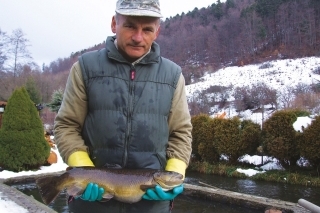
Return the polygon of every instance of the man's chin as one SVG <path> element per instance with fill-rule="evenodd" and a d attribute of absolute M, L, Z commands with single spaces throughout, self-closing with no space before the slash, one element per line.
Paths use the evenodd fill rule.
<path fill-rule="evenodd" d="M 144 53 L 138 52 L 132 53 L 132 52 L 128 54 L 127 54 L 129 58 L 134 59 L 138 59 L 144 55 Z"/>

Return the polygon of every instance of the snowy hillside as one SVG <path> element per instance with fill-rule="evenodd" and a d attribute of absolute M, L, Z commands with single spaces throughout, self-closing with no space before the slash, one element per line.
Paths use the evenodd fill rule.
<path fill-rule="evenodd" d="M 320 75 L 313 73 L 313 71 L 320 68 L 320 57 L 309 57 L 307 58 L 293 59 L 279 60 L 267 62 L 261 64 L 249 65 L 241 67 L 236 66 L 230 67 L 226 67 L 215 72 L 206 74 L 202 77 L 201 82 L 193 84 L 187 86 L 187 96 L 191 96 L 195 91 L 205 89 L 213 85 L 240 87 L 255 84 L 262 81 L 272 88 L 279 90 L 281 90 L 287 86 L 294 86 L 299 83 L 312 84 L 320 83 Z"/>
<path fill-rule="evenodd" d="M 232 86 L 233 88 L 253 85 L 261 82 L 265 83 L 269 87 L 281 91 L 288 87 L 294 87 L 301 83 L 310 85 L 320 83 L 320 57 L 309 57 L 305 58 L 293 59 L 278 60 L 266 62 L 260 64 L 250 65 L 239 67 L 238 66 L 226 67 L 213 73 L 207 73 L 201 78 L 199 82 L 186 86 L 186 89 L 188 98 L 192 97 L 194 92 L 203 90 L 215 85 L 227 87 Z M 252 113 L 250 109 L 240 113 L 242 118 L 246 119 L 250 119 L 257 123 L 261 123 L 261 113 Z M 239 114 L 233 109 L 228 109 L 220 110 L 218 113 L 226 112 L 228 117 L 232 117 Z M 266 112 L 263 118 L 267 119 L 270 116 L 272 112 Z M 232 94 L 229 101 L 233 99 Z"/>

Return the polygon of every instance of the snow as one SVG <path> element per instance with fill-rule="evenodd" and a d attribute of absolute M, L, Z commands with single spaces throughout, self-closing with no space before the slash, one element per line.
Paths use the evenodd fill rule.
<path fill-rule="evenodd" d="M 307 126 L 311 124 L 312 120 L 313 119 L 306 116 L 304 117 L 298 117 L 296 122 L 293 125 L 294 129 L 297 131 L 303 132 L 302 127 L 306 128 Z"/>
<path fill-rule="evenodd" d="M 57 163 L 53 164 L 49 166 L 41 166 L 39 170 L 37 171 L 28 171 L 14 172 L 5 170 L 1 172 L 0 173 L 0 179 L 4 179 L 13 177 L 26 176 L 41 174 L 52 173 L 56 172 L 65 171 L 68 166 L 63 161 L 57 149 L 52 149 L 57 155 Z"/>
<path fill-rule="evenodd" d="M 294 86 L 302 82 L 306 84 L 316 83 L 320 82 L 320 77 L 312 72 L 317 68 L 320 68 L 320 57 L 310 57 L 308 58 L 281 60 L 268 62 L 268 68 L 258 69 L 264 64 L 251 65 L 240 67 L 227 67 L 217 71 L 218 72 L 205 74 L 201 82 L 195 83 L 187 86 L 187 95 L 189 99 L 195 91 L 205 89 L 213 85 L 228 86 L 232 85 L 235 87 L 255 84 L 259 82 L 264 82 L 269 86 L 281 90 L 288 86 Z M 30 171 L 14 172 L 3 170 L 5 171 L 0 172 L 0 179 L 22 176 L 57 172 L 66 171 L 67 165 L 63 161 L 57 149 L 52 149 L 58 155 L 58 162 L 49 166 L 43 166 L 37 171 Z M 275 169 L 282 170 L 283 168 L 278 165 L 277 159 L 264 156 L 263 161 L 268 163 L 255 169 L 244 169 L 238 168 L 237 171 L 243 173 L 249 177 L 258 173 L 262 173 L 268 170 Z M 25 209 L 4 196 L 0 191 L 0 212 L 4 213 L 8 212 L 13 213 L 20 213 L 29 212 Z M 311 124 L 313 118 L 305 117 L 299 117 L 293 126 L 296 131 L 302 131 L 302 126 L 306 127 Z M 244 155 L 239 161 L 247 162 L 256 165 L 261 165 L 262 156 L 254 156 Z M 261 113 L 253 113 L 250 111 L 246 111 L 241 114 L 242 118 L 251 119 L 261 124 Z M 239 114 L 233 109 L 229 109 L 227 118 Z M 269 116 L 267 114 L 263 116 L 265 119 Z"/>
<path fill-rule="evenodd" d="M 57 163 L 53 164 L 49 166 L 41 166 L 39 170 L 37 171 L 29 171 L 15 172 L 4 170 L 0 173 L 0 179 L 5 179 L 15 177 L 24 176 L 28 176 L 40 174 L 51 173 L 65 171 L 68 166 L 63 161 L 57 149 L 55 148 L 50 149 L 55 152 L 57 155 Z M 0 212 L 3 213 L 28 213 L 29 211 L 21 206 L 10 200 L 11 199 L 5 196 L 0 192 Z"/>
<path fill-rule="evenodd" d="M 251 176 L 252 176 L 258 173 L 263 173 L 266 171 L 259 171 L 252 169 L 245 169 L 247 170 L 238 168 L 236 171 L 240 173 L 243 173 L 250 177 Z"/>
<path fill-rule="evenodd" d="M 200 80 L 200 81 L 186 86 L 186 93 L 189 100 L 191 100 L 197 92 L 207 89 L 211 86 L 222 86 L 227 87 L 232 86 L 233 88 L 247 86 L 255 85 L 259 83 L 265 83 L 267 86 L 280 92 L 285 92 L 288 87 L 292 88 L 300 84 L 304 84 L 308 85 L 320 83 L 320 75 L 316 74 L 320 69 L 320 57 L 304 57 L 306 58 L 291 59 L 277 60 L 266 62 L 259 64 L 255 64 L 244 66 L 235 66 L 225 67 L 213 72 L 205 72 L 204 76 Z M 212 106 L 213 116 L 221 114 L 225 112 L 227 117 L 239 116 L 243 119 L 249 119 L 261 125 L 263 121 L 269 118 L 273 111 L 265 111 L 263 117 L 261 112 L 254 113 L 250 110 L 238 113 L 234 108 L 220 109 L 213 107 Z M 234 101 L 232 94 L 234 92 L 231 89 L 228 101 Z M 265 106 L 266 110 L 269 106 Z"/>
<path fill-rule="evenodd" d="M 315 70 L 320 68 L 320 57 L 308 57 L 304 58 L 279 60 L 266 62 L 259 64 L 249 65 L 240 67 L 238 66 L 232 66 L 223 68 L 213 73 L 207 73 L 202 77 L 200 82 L 189 85 L 186 86 L 187 92 L 187 96 L 191 97 L 195 91 L 200 90 L 200 91 L 208 88 L 214 85 L 223 86 L 227 87 L 231 85 L 234 87 L 239 87 L 248 86 L 259 83 L 264 83 L 270 87 L 281 91 L 288 86 L 294 87 L 300 83 L 309 84 L 315 84 L 320 82 L 320 76 L 314 73 Z"/>
<path fill-rule="evenodd" d="M 18 205 L 14 202 L 10 200 L 6 197 L 2 195 L 2 192 L 0 192 L 0 211 L 3 213 L 8 213 L 6 212 L 15 213 L 27 213 L 30 212 L 26 209 Z"/>

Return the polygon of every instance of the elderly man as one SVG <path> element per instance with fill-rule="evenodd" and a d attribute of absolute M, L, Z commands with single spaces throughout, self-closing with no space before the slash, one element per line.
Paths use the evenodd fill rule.
<path fill-rule="evenodd" d="M 107 38 L 106 47 L 100 50 L 83 54 L 71 69 L 68 79 L 61 107 L 55 121 L 55 139 L 59 150 L 65 162 L 70 166 L 78 167 L 83 166 L 93 166 L 100 168 L 110 165 L 117 165 L 123 168 L 138 169 L 144 168 L 174 171 L 184 175 L 191 155 L 192 127 L 185 92 L 185 83 L 180 67 L 171 61 L 160 56 L 160 48 L 155 42 L 160 30 L 160 22 L 161 14 L 159 0 L 118 0 L 116 6 L 116 14 L 112 17 L 111 28 L 115 35 Z M 96 183 L 89 183 L 81 198 L 69 199 L 69 208 L 71 212 L 170 212 L 172 200 L 183 191 L 183 185 L 166 192 L 159 186 L 148 190 L 141 201 L 133 204 L 125 204 L 112 199 L 107 202 L 100 202 L 104 189 Z"/>

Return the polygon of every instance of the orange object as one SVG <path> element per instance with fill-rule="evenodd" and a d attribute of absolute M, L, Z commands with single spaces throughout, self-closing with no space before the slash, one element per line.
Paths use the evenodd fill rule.
<path fill-rule="evenodd" d="M 51 151 L 49 156 L 47 160 L 48 163 L 50 164 L 57 163 L 57 154 L 53 151 Z"/>
<path fill-rule="evenodd" d="M 225 118 L 226 114 L 226 112 L 224 112 L 222 113 L 217 115 L 217 118 Z"/>

